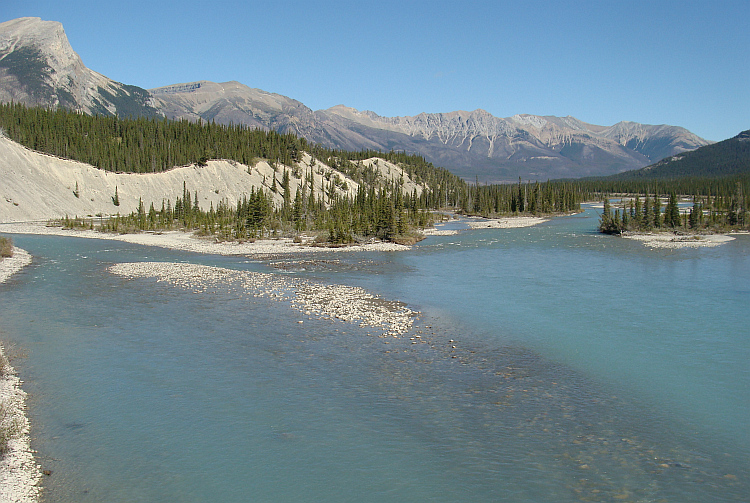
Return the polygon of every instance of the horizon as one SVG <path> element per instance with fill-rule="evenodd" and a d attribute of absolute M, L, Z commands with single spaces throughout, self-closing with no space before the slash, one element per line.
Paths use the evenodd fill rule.
<path fill-rule="evenodd" d="M 626 5 L 603 5 L 599 2 L 584 2 L 569 6 L 547 1 L 518 4 L 481 2 L 458 5 L 442 2 L 352 4 L 334 1 L 316 6 L 301 2 L 267 5 L 222 0 L 209 6 L 194 1 L 151 3 L 136 1 L 125 11 L 115 5 L 76 0 L 65 3 L 31 0 L 22 5 L 8 6 L 0 23 L 25 16 L 61 22 L 71 44 L 86 66 L 116 81 L 149 89 L 203 80 L 220 83 L 232 81 L 297 100 L 314 111 L 341 105 L 387 117 L 480 110 L 502 118 L 525 114 L 575 118 L 591 124 L 610 126 L 622 121 L 682 127 L 707 140 L 722 141 L 749 129 L 750 35 L 746 29 L 750 6 L 746 1 L 712 2 L 637 2 Z"/>

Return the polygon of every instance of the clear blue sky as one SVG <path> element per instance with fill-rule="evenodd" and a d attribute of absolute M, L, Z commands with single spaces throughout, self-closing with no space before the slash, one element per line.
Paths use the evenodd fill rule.
<path fill-rule="evenodd" d="M 592 124 L 610 125 L 622 120 L 682 126 L 709 140 L 722 140 L 750 128 L 750 0 L 674 1 L 430 1 L 255 1 L 131 0 L 127 2 L 77 0 L 1 0 L 0 22 L 29 15 L 62 22 L 71 43 L 88 67 L 120 82 L 147 88 L 197 80 L 232 81 L 295 98 L 314 110 L 341 104 L 391 117 L 482 108 L 500 118 L 522 113 L 576 117 Z"/>

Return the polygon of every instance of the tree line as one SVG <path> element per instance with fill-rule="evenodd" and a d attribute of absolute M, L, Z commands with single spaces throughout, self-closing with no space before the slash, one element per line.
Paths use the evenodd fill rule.
<path fill-rule="evenodd" d="M 488 217 L 517 214 L 548 215 L 580 211 L 580 204 L 589 198 L 590 194 L 575 181 L 537 182 L 528 182 L 524 184 L 520 178 L 518 184 L 488 185 L 479 185 L 478 181 L 472 186 L 467 187 L 461 201 L 461 208 L 466 213 Z"/>
<path fill-rule="evenodd" d="M 736 182 L 733 191 L 729 194 L 710 196 L 692 195 L 692 207 L 685 211 L 680 211 L 678 197 L 674 190 L 670 191 L 666 205 L 662 206 L 662 199 L 658 194 L 650 195 L 646 193 L 642 202 L 640 196 L 622 199 L 620 207 L 613 210 L 608 198 L 604 198 L 604 206 L 599 225 L 599 231 L 608 234 L 620 234 L 627 231 L 646 232 L 657 230 L 684 230 L 718 232 L 733 230 L 750 230 L 750 212 L 743 186 L 740 182 Z"/>
<path fill-rule="evenodd" d="M 250 197 L 234 206 L 202 209 L 185 193 L 173 202 L 165 200 L 161 208 L 143 208 L 131 215 L 113 217 L 103 225 L 110 230 L 167 228 L 175 226 L 241 239 L 269 234 L 317 230 L 328 231 L 329 241 L 343 242 L 358 238 L 400 239 L 430 222 L 429 211 L 446 208 L 474 215 L 493 216 L 512 214 L 548 214 L 577 210 L 587 195 L 575 182 L 520 183 L 516 185 L 471 185 L 444 169 L 436 167 L 419 155 L 391 151 L 386 153 L 370 150 L 355 152 L 324 148 L 294 135 L 230 125 L 150 117 L 122 118 L 110 116 L 88 115 L 59 108 L 55 110 L 10 103 L 0 105 L 0 127 L 9 138 L 34 150 L 64 158 L 78 160 L 108 171 L 145 173 L 165 171 L 176 166 L 192 164 L 205 165 L 209 159 L 228 159 L 252 166 L 257 160 L 268 160 L 271 165 L 284 167 L 284 176 L 288 177 L 287 167 L 298 166 L 304 153 L 350 177 L 361 186 L 354 197 L 337 196 L 334 191 L 316 197 L 311 174 L 297 174 L 310 178 L 292 195 L 287 177 L 266 190 L 254 187 Z M 417 183 L 425 188 L 419 193 L 405 193 L 401 180 L 384 180 L 376 168 L 363 162 L 373 156 L 397 164 Z M 275 208 L 271 191 L 283 196 L 283 205 Z M 112 203 L 117 205 L 119 195 L 115 192 Z"/>
<path fill-rule="evenodd" d="M 141 199 L 138 209 L 129 215 L 117 215 L 109 218 L 99 217 L 98 227 L 101 231 L 122 233 L 150 230 L 180 229 L 197 231 L 200 235 L 213 236 L 221 240 L 242 240 L 279 236 L 297 236 L 304 231 L 315 231 L 321 243 L 344 244 L 371 238 L 413 245 L 420 237 L 417 230 L 432 225 L 433 214 L 422 206 L 419 197 L 403 193 L 396 183 L 378 188 L 361 185 L 354 197 L 334 193 L 326 204 L 322 197 L 316 197 L 310 176 L 305 183 L 295 190 L 294 198 L 290 196 L 289 185 L 280 184 L 284 192 L 283 203 L 275 207 L 270 191 L 252 188 L 249 196 L 244 196 L 235 206 L 221 200 L 215 208 L 212 202 L 208 209 L 199 208 L 197 189 L 192 193 L 184 183 L 182 197 L 178 196 L 173 205 L 171 200 L 164 200 L 158 210 L 152 203 L 147 209 Z M 66 228 L 95 228 L 97 219 L 65 218 L 59 222 Z"/>

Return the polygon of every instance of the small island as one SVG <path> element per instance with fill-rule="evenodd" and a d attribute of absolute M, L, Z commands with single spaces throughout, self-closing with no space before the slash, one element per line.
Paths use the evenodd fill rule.
<path fill-rule="evenodd" d="M 742 187 L 738 182 L 734 193 L 727 198 L 707 198 L 692 197 L 692 205 L 688 211 L 681 211 L 679 206 L 680 198 L 684 201 L 686 197 L 678 198 L 674 191 L 670 192 L 665 204 L 662 197 L 658 194 L 650 195 L 646 194 L 642 203 L 640 195 L 627 194 L 620 197 L 620 207 L 613 210 L 608 198 L 604 198 L 598 231 L 603 233 L 640 241 L 652 248 L 682 248 L 713 247 L 732 240 L 730 233 L 747 232 L 750 221 L 750 216 L 745 208 Z"/>

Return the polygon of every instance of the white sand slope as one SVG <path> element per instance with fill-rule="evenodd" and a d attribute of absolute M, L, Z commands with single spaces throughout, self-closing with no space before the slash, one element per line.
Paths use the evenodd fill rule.
<path fill-rule="evenodd" d="M 270 191 L 275 175 L 279 193 L 274 194 L 275 204 L 282 204 L 281 184 L 284 169 L 289 169 L 292 197 L 303 181 L 303 174 L 310 171 L 310 157 L 306 155 L 298 167 L 290 168 L 279 166 L 276 171 L 266 162 L 262 161 L 251 167 L 232 161 L 221 160 L 209 161 L 206 167 L 191 165 L 156 174 L 111 173 L 79 162 L 62 159 L 30 150 L 4 137 L 0 137 L 0 222 L 14 222 L 78 216 L 128 214 L 137 210 L 140 197 L 147 210 L 151 203 L 159 210 L 164 200 L 170 200 L 173 204 L 183 193 L 183 182 L 193 196 L 197 190 L 200 208 L 207 210 L 212 203 L 215 208 L 223 200 L 233 205 L 244 196 L 249 196 L 253 187 Z M 335 174 L 343 182 L 336 192 L 355 194 L 359 184 L 326 166 L 317 162 L 313 172 L 317 195 Z M 120 203 L 119 207 L 112 204 L 116 189 Z M 74 193 L 78 186 L 78 198 Z"/>
<path fill-rule="evenodd" d="M 355 196 L 359 185 L 344 174 L 304 154 L 302 160 L 295 166 L 277 166 L 276 170 L 267 162 L 261 160 L 251 167 L 234 161 L 224 160 L 212 160 L 204 167 L 193 165 L 176 168 L 167 172 L 151 174 L 113 173 L 79 162 L 62 159 L 30 150 L 0 135 L 0 222 L 15 222 L 34 221 L 65 217 L 128 214 L 137 210 L 141 197 L 146 210 L 152 203 L 158 211 L 166 199 L 173 204 L 183 193 L 183 182 L 193 198 L 197 190 L 199 206 L 206 211 L 224 201 L 233 206 L 240 200 L 261 187 L 270 194 L 275 176 L 277 192 L 273 194 L 275 205 L 281 205 L 283 201 L 281 184 L 285 170 L 289 172 L 291 198 L 300 189 L 307 175 L 312 175 L 316 198 L 321 198 L 333 183 L 337 194 Z M 412 181 L 402 169 L 394 164 L 378 159 L 377 167 L 382 179 L 404 179 L 403 191 L 411 194 L 415 189 L 421 194 L 422 186 Z M 112 204 L 116 190 L 120 206 Z M 362 164 L 375 166 L 375 160 L 365 160 Z"/>
<path fill-rule="evenodd" d="M 376 171 L 381 178 L 390 182 L 402 183 L 402 190 L 408 194 L 413 194 L 416 190 L 417 196 L 421 195 L 423 189 L 422 185 L 415 182 L 403 169 L 396 165 L 383 159 L 375 158 L 371 158 L 360 162 L 361 164 Z"/>

